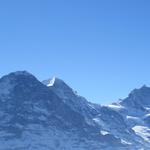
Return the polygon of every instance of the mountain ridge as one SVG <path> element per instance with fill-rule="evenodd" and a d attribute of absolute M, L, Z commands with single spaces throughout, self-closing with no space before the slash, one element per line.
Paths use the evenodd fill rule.
<path fill-rule="evenodd" d="M 0 80 L 0 133 L 0 146 L 4 146 L 2 150 L 27 150 L 25 149 L 33 150 L 37 149 L 42 150 L 83 150 L 97 150 L 101 149 L 106 150 L 125 150 L 129 149 L 134 150 L 138 150 L 142 149 L 147 150 L 150 148 L 150 133 L 149 122 L 150 106 L 148 102 L 147 102 L 150 97 L 150 88 L 146 87 L 146 86 L 138 90 L 134 90 L 137 92 L 131 92 L 127 98 L 121 101 L 105 106 L 89 102 L 83 97 L 76 94 L 73 89 L 68 86 L 63 80 L 56 78 L 46 82 L 41 82 L 31 74 L 26 71 L 17 71 L 4 76 Z"/>

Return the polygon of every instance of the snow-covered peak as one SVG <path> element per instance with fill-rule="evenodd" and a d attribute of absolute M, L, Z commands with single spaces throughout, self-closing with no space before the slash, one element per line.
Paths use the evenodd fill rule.
<path fill-rule="evenodd" d="M 45 79 L 47 80 L 42 81 L 43 84 L 49 87 L 54 85 L 56 77 L 52 77 L 54 78 Z"/>
<path fill-rule="evenodd" d="M 55 77 L 42 81 L 43 84 L 49 87 L 53 87 L 58 88 L 63 90 L 66 89 L 70 89 L 68 90 L 72 89 L 62 80 L 56 77 Z"/>
<path fill-rule="evenodd" d="M 73 89 L 68 86 L 64 81 L 58 78 L 54 77 L 53 78 L 46 80 L 45 79 L 42 83 L 48 87 L 52 90 L 53 90 L 55 94 L 56 92 L 58 96 L 59 94 L 59 97 L 64 98 L 68 97 L 72 97 L 72 96 L 76 95 Z"/>
<path fill-rule="evenodd" d="M 54 78 L 43 81 L 44 84 L 49 87 L 54 85 L 56 78 L 57 77 L 52 77 Z"/>
<path fill-rule="evenodd" d="M 43 81 L 43 84 L 32 75 L 25 71 L 17 71 L 5 76 L 0 79 L 0 120 L 1 125 L 0 136 L 1 140 L 0 143 L 3 147 L 3 149 L 10 149 L 14 142 L 13 149 L 22 149 L 22 147 L 27 148 L 31 150 L 35 148 L 48 150 L 49 149 L 57 149 L 59 150 L 64 149 L 75 150 L 80 149 L 84 150 L 88 148 L 97 150 L 102 149 L 110 149 L 114 150 L 119 149 L 137 150 L 142 148 L 146 150 L 150 148 L 150 128 L 149 124 L 150 104 L 150 88 L 143 86 L 139 89 L 134 90 L 129 96 L 129 97 L 116 103 L 105 106 L 100 106 L 89 102 L 84 98 L 78 95 L 61 79 L 54 77 L 51 79 Z M 64 148 L 64 141 L 66 141 L 65 147 L 68 143 L 67 142 L 72 142 L 69 147 Z M 75 137 L 75 139 L 71 141 L 70 137 Z M 60 134 L 62 130 L 65 139 L 61 134 Z M 49 139 L 53 139 L 49 144 Z M 59 136 L 57 140 L 55 136 Z M 30 143 L 27 143 L 28 139 Z M 4 141 L 7 144 L 3 144 Z"/>

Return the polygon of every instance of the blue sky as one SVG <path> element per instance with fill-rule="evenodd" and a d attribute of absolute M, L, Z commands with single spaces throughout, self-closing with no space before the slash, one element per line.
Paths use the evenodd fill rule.
<path fill-rule="evenodd" d="M 88 100 L 102 104 L 106 104 L 117 100 L 117 99 L 126 97 L 133 88 L 137 88 L 145 84 L 150 85 L 150 43 L 149 45 L 150 37 L 150 0 L 141 1 L 143 0 L 91 0 L 34 0 L 6 0 L 0 2 L 0 76 L 16 70 L 26 70 L 32 73 L 40 80 L 42 80 L 53 76 L 57 76 L 65 81 L 81 95 L 85 96 Z"/>

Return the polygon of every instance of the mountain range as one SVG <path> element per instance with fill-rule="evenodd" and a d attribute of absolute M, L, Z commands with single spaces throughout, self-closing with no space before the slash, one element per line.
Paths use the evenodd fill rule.
<path fill-rule="evenodd" d="M 117 101 L 109 105 L 105 105 L 95 104 L 88 101 L 83 97 L 79 95 L 61 79 L 57 78 L 48 79 L 41 82 L 34 76 L 26 71 L 16 71 L 18 72 L 13 72 L 0 78 L 0 150 L 150 150 L 150 88 L 146 86 L 142 86 L 141 88 L 132 90 L 127 98 Z"/>

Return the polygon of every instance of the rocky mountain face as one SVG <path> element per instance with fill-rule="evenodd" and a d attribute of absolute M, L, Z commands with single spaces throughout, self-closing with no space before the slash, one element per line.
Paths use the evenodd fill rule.
<path fill-rule="evenodd" d="M 80 96 L 63 81 L 57 78 L 53 78 L 42 82 L 38 81 L 33 75 L 25 71 L 19 71 L 8 74 L 0 79 L 0 150 L 101 150 L 150 150 L 150 88 L 143 86 L 142 88 L 133 90 L 126 99 L 120 101 L 107 106 L 103 106 L 89 102 L 85 98 Z"/>

